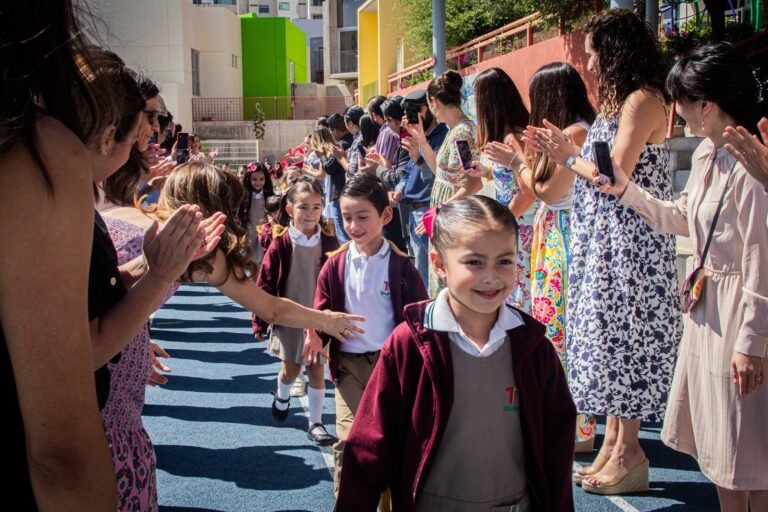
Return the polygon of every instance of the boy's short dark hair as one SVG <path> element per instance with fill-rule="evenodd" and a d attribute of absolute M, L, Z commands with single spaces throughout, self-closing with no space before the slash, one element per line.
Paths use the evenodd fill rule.
<path fill-rule="evenodd" d="M 327 122 L 330 129 L 334 129 L 341 132 L 347 132 L 346 124 L 345 124 L 343 114 L 335 113 L 328 117 Z"/>
<path fill-rule="evenodd" d="M 344 117 L 345 121 L 350 122 L 356 126 L 360 126 L 360 120 L 365 113 L 363 109 L 356 105 L 352 105 L 345 110 Z"/>
<path fill-rule="evenodd" d="M 383 113 L 383 117 L 389 117 L 399 121 L 403 117 L 404 113 L 403 109 L 401 105 L 402 97 L 400 96 L 394 96 L 387 100 L 381 105 L 381 109 Z"/>
<path fill-rule="evenodd" d="M 361 198 L 366 200 L 373 204 L 380 216 L 389 205 L 388 190 L 382 181 L 377 177 L 367 174 L 356 174 L 346 182 L 341 192 L 339 197 L 356 198 Z"/>

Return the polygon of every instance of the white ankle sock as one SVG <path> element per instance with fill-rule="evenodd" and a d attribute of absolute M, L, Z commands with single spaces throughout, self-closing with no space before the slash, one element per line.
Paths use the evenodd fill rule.
<path fill-rule="evenodd" d="M 318 389 L 308 386 L 309 417 L 309 424 L 322 423 L 322 414 L 324 403 L 325 389 L 321 388 Z"/>
<path fill-rule="evenodd" d="M 290 392 L 291 384 L 284 384 L 281 380 L 279 374 L 277 380 L 277 387 L 276 394 L 277 398 L 284 400 L 290 399 Z M 282 411 L 288 409 L 290 403 L 282 403 L 278 401 L 275 405 L 277 409 Z"/>

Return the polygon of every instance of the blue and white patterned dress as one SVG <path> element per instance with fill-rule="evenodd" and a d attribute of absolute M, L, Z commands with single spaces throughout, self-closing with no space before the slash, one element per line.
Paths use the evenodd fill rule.
<path fill-rule="evenodd" d="M 593 184 L 583 179 L 576 180 L 571 221 L 571 258 L 567 311 L 569 338 L 568 348 L 569 382 L 578 411 L 653 422 L 662 420 L 669 392 L 678 342 L 681 334 L 678 289 L 675 266 L 675 237 L 654 232 L 631 208 L 619 204 L 614 196 L 600 193 Z M 665 145 L 646 144 L 630 179 L 659 199 L 673 200 L 673 190 L 668 151 Z M 612 147 L 618 124 L 617 119 L 600 115 L 590 128 L 581 156 L 592 161 L 592 142 L 604 139 Z"/>

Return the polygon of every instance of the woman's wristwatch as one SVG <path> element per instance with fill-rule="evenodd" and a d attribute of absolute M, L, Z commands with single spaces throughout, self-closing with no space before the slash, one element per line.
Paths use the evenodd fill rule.
<path fill-rule="evenodd" d="M 572 155 L 570 156 L 569 156 L 565 163 L 565 167 L 569 169 L 569 170 L 573 170 L 573 166 L 574 166 L 578 157 L 578 155 Z"/>

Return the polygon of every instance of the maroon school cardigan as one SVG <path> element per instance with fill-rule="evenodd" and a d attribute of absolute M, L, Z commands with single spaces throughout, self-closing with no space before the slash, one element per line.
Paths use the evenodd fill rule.
<path fill-rule="evenodd" d="M 427 299 L 428 295 L 422 279 L 412 262 L 412 258 L 401 252 L 392 242 L 388 242 L 391 248 L 388 271 L 390 286 L 390 293 L 395 325 L 403 321 L 403 309 L 406 305 Z M 318 280 L 314 304 L 314 309 L 321 310 L 330 310 L 355 314 L 356 312 L 346 311 L 345 300 L 345 267 L 350 241 L 334 253 L 330 254 L 328 260 L 321 270 Z M 317 331 L 323 342 L 324 346 L 330 343 L 329 370 L 332 379 L 335 379 L 341 343 L 330 335 Z"/>
<path fill-rule="evenodd" d="M 453 376 L 450 341 L 446 333 L 426 329 L 422 324 L 428 302 L 422 302 L 405 308 L 406 320 L 397 327 L 384 345 L 377 365 L 366 388 L 344 449 L 342 474 L 336 510 L 340 512 L 356 512 L 375 511 L 381 493 L 388 488 L 392 491 L 393 512 L 414 511 L 418 494 L 422 491 L 448 420 L 453 402 Z M 545 326 L 522 312 L 524 325 L 508 331 L 512 354 L 512 364 L 519 395 L 521 425 L 525 450 L 525 467 L 532 510 L 542 512 L 565 512 L 573 510 L 572 481 L 576 410 L 568 388 L 564 371 L 552 344 L 545 336 Z M 482 438 L 483 432 L 477 432 L 477 439 L 467 439 L 471 444 Z"/>
<path fill-rule="evenodd" d="M 274 239 L 265 253 L 257 279 L 257 285 L 270 295 L 284 297 L 288 274 L 290 269 L 293 244 L 287 228 L 283 233 Z M 321 266 L 326 262 L 328 253 L 337 250 L 339 246 L 337 239 L 321 231 Z M 269 324 L 253 314 L 252 321 L 253 333 L 261 339 L 265 336 Z"/>

